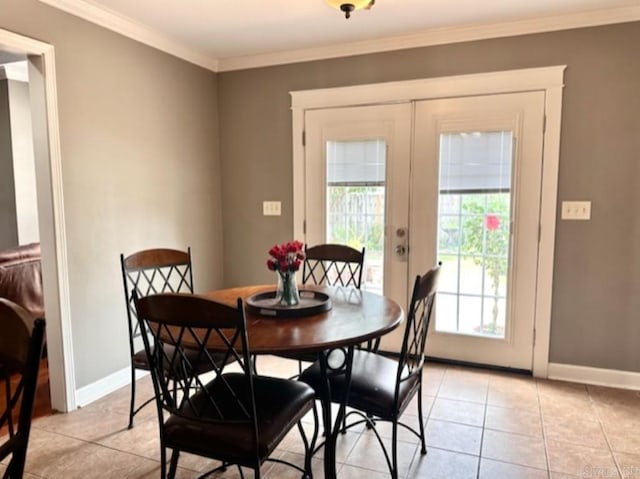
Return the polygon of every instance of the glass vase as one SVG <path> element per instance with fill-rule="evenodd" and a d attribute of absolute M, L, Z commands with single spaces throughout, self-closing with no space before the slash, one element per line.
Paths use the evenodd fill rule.
<path fill-rule="evenodd" d="M 292 271 L 286 272 L 276 271 L 277 279 L 277 285 L 275 301 L 279 306 L 294 306 L 298 304 L 300 300 L 296 276 L 296 272 Z"/>

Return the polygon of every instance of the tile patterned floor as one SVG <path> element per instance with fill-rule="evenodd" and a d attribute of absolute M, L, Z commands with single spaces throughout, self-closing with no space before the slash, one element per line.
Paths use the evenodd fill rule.
<path fill-rule="evenodd" d="M 404 479 L 511 479 L 640 478 L 640 396 L 638 392 L 535 379 L 503 373 L 433 364 L 426 367 L 424 397 L 428 455 L 420 455 L 416 437 L 402 433 L 399 444 L 400 472 Z M 128 389 L 124 388 L 88 406 L 68 414 L 59 414 L 34 421 L 26 468 L 26 478 L 67 479 L 107 478 L 120 479 L 147 479 L 159 477 L 159 443 L 154 407 L 148 407 L 136 417 L 135 429 L 127 430 Z M 390 477 L 372 432 L 361 429 L 340 437 L 337 454 L 339 479 L 381 479 Z M 194 478 L 216 464 L 212 461 L 184 454 L 180 462 L 178 479 Z M 296 372 L 296 362 L 265 356 L 259 360 L 259 370 L 285 377 Z M 283 442 L 277 452 L 278 456 L 300 463 L 302 448 L 295 429 Z M 279 464 L 267 463 L 262 471 L 267 479 L 299 478 L 300 474 Z M 322 450 L 314 458 L 314 477 L 322 479 Z M 411 424 L 418 424 L 416 408 L 412 404 L 403 418 Z M 151 394 L 151 382 L 146 378 L 140 381 L 139 391 Z M 236 469 L 215 477 L 229 478 L 240 477 Z M 387 443 L 391 430 L 383 425 L 380 430 Z"/>

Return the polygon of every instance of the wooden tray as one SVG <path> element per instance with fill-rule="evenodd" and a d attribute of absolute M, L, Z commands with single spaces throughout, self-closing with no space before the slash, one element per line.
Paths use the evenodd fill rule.
<path fill-rule="evenodd" d="M 275 303 L 276 290 L 254 294 L 245 300 L 246 310 L 250 313 L 268 317 L 279 318 L 307 316 L 318 314 L 330 310 L 332 306 L 330 298 L 327 294 L 321 292 L 310 290 L 299 290 L 300 301 L 297 305 L 291 306 L 284 306 Z"/>

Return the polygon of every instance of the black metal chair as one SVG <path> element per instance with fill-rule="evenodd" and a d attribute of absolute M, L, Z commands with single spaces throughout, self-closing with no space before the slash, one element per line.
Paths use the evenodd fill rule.
<path fill-rule="evenodd" d="M 399 425 L 409 430 L 421 439 L 421 454 L 426 454 L 426 450 L 422 404 L 422 372 L 425 359 L 426 338 L 435 299 L 440 263 L 423 276 L 418 276 L 415 281 L 404 333 L 402 348 L 399 359 L 385 356 L 379 353 L 356 349 L 353 353 L 350 369 L 323 375 L 320 362 L 316 362 L 301 374 L 300 380 L 312 386 L 320 395 L 325 394 L 328 380 L 332 402 L 340 403 L 344 401 L 352 410 L 345 416 L 357 415 L 360 419 L 343 426 L 343 430 L 364 423 L 374 431 L 384 453 L 393 479 L 398 478 L 397 453 L 397 433 Z M 399 421 L 401 416 L 412 399 L 417 394 L 418 412 L 420 427 L 419 432 Z M 392 422 L 392 453 L 390 458 L 381 438 L 375 428 L 377 420 Z"/>
<path fill-rule="evenodd" d="M 310 247 L 305 246 L 305 258 L 303 264 L 302 283 L 307 284 L 352 287 L 360 289 L 364 266 L 365 248 L 358 250 L 349 246 L 340 244 L 322 244 Z M 317 353 L 282 353 L 277 356 L 297 360 L 300 374 L 302 371 L 302 362 L 315 362 L 318 358 Z M 371 350 L 377 349 L 380 340 L 368 344 L 367 348 Z"/>
<path fill-rule="evenodd" d="M 142 331 L 139 327 L 132 297 L 133 290 L 137 292 L 138 296 L 143 296 L 165 292 L 186 292 L 193 293 L 193 280 L 190 247 L 185 251 L 171 249 L 149 249 L 136 252 L 126 257 L 121 254 L 120 258 L 126 305 L 129 333 L 129 341 L 131 364 L 131 391 L 129 421 L 129 429 L 133 427 L 134 416 L 145 406 L 153 401 L 153 397 L 148 398 L 136 408 L 135 402 L 136 388 L 136 370 L 150 371 L 150 367 L 142 342 Z M 200 372 L 206 372 L 207 368 L 203 367 Z"/>
<path fill-rule="evenodd" d="M 19 479 L 23 476 L 37 386 L 39 368 L 44 344 L 45 321 L 39 318 L 34 321 L 30 313 L 20 306 L 8 300 L 0 298 L 0 376 L 4 381 L 6 389 L 6 407 L 0 418 L 0 428 L 7 426 L 8 432 L 6 439 L 0 446 L 0 461 L 11 456 L 2 479 Z M 11 384 L 17 381 L 16 388 L 12 391 Z"/>
<path fill-rule="evenodd" d="M 161 452 L 161 478 L 166 479 L 166 448 L 172 449 L 168 478 L 174 478 L 181 451 L 221 461 L 221 465 L 200 477 L 207 476 L 232 464 L 237 465 L 243 478 L 242 466 L 253 469 L 256 478 L 260 478 L 260 466 L 267 460 L 285 462 L 269 457 L 291 428 L 297 424 L 305 447 L 305 468 L 284 462 L 304 473 L 302 478 L 311 478 L 311 452 L 317 436 L 317 416 L 314 404 L 314 391 L 307 385 L 298 381 L 254 375 L 250 361 L 250 349 L 247 339 L 243 301 L 239 299 L 235 308 L 196 295 L 167 293 L 140 298 L 134 293 L 140 327 L 149 331 L 143 338 L 153 378 L 160 430 Z M 189 350 L 197 352 L 197 360 L 209 362 L 214 378 L 205 383 L 197 373 Z M 310 411 L 314 411 L 315 429 L 310 444 L 299 421 Z M 213 358 L 209 350 L 214 347 L 224 349 L 222 362 Z M 238 372 L 227 372 L 222 364 L 235 362 L 233 370 Z M 160 344 L 171 346 L 170 351 Z"/>
<path fill-rule="evenodd" d="M 360 288 L 362 279 L 365 251 L 364 246 L 361 251 L 343 244 L 322 244 L 310 247 L 305 247 L 305 259 L 303 264 L 302 283 L 308 284 L 353 287 Z"/>

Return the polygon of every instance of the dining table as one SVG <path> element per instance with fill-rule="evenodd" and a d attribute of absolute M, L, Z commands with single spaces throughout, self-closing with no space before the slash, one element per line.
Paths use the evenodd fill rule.
<path fill-rule="evenodd" d="M 251 306 L 251 299 L 274 289 L 272 284 L 238 287 L 208 292 L 200 295 L 231 306 L 236 306 L 239 297 L 244 301 L 248 343 L 251 354 L 267 354 L 317 352 L 323 374 L 333 374 L 341 371 L 349 379 L 354 348 L 368 341 L 381 337 L 398 327 L 404 319 L 404 312 L 401 306 L 392 299 L 379 294 L 350 287 L 305 285 L 300 287 L 301 298 L 312 296 L 329 298 L 322 311 L 311 308 L 292 308 L 275 312 L 247 306 L 247 300 Z M 324 470 L 326 479 L 336 479 L 336 441 L 345 413 L 346 396 L 339 406 L 335 420 L 331 423 L 331 395 L 328 382 L 324 391 L 315 391 L 323 404 L 324 422 L 330 425 L 330 431 L 325 432 Z"/>

